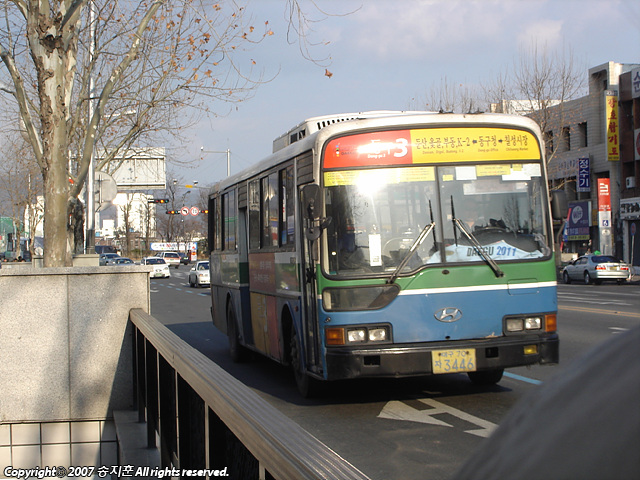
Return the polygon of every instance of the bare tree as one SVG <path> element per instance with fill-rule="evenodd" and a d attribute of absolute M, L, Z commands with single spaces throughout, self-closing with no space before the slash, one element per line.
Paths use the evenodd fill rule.
<path fill-rule="evenodd" d="M 425 94 L 425 99 L 418 98 L 411 102 L 411 108 L 416 108 L 421 110 L 458 113 L 475 113 L 480 109 L 480 105 L 478 101 L 479 97 L 476 86 L 460 83 L 452 82 L 446 76 L 441 79 L 439 84 L 433 84 Z"/>
<path fill-rule="evenodd" d="M 2 88 L 11 93 L 43 178 L 46 206 L 44 222 L 45 241 L 44 266 L 71 265 L 72 242 L 68 229 L 67 215 L 73 212 L 91 164 L 92 153 L 100 146 L 109 154 L 100 161 L 105 165 L 143 139 L 151 142 L 160 129 L 174 131 L 188 123 L 189 117 L 179 113 L 183 108 L 204 107 L 204 99 L 232 102 L 245 97 L 257 83 L 250 79 L 254 65 L 239 65 L 234 62 L 234 52 L 251 42 L 258 42 L 272 33 L 267 25 L 259 32 L 245 20 L 245 9 L 234 4 L 220 4 L 199 0 L 152 0 L 148 2 L 112 2 L 108 0 L 2 0 L 5 22 L 0 35 L 0 57 L 6 69 L 0 81 L 11 84 L 13 89 Z"/>

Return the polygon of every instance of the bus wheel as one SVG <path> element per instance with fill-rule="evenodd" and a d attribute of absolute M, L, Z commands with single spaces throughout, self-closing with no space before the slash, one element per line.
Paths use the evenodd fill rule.
<path fill-rule="evenodd" d="M 240 363 L 246 360 L 247 356 L 247 352 L 240 342 L 237 324 L 235 314 L 232 306 L 229 304 L 227 308 L 227 332 L 229 343 L 230 356 L 233 362 Z"/>
<path fill-rule="evenodd" d="M 497 384 L 502 378 L 505 369 L 496 369 L 494 370 L 480 371 L 472 372 L 468 372 L 468 375 L 471 381 L 476 385 L 483 386 L 487 386 Z"/>
<path fill-rule="evenodd" d="M 317 395 L 320 389 L 319 381 L 306 374 L 303 367 L 302 350 L 301 343 L 297 331 L 293 328 L 290 344 L 290 358 L 296 384 L 300 394 L 305 398 L 311 398 Z"/>

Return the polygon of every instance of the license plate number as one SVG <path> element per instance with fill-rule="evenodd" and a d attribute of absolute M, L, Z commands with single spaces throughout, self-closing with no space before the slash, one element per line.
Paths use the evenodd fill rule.
<path fill-rule="evenodd" d="M 432 370 L 434 374 L 440 374 L 466 372 L 476 371 L 476 354 L 475 349 L 451 349 L 447 350 L 437 350 L 432 352 Z"/>

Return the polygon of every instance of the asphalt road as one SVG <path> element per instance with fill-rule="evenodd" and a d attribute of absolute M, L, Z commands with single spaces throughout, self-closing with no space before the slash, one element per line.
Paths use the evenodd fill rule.
<path fill-rule="evenodd" d="M 308 400 L 299 397 L 290 370 L 258 356 L 243 364 L 233 364 L 228 356 L 227 338 L 213 327 L 209 311 L 210 295 L 208 289 L 189 288 L 187 278 L 188 267 L 182 266 L 177 270 L 172 269 L 172 278 L 151 280 L 151 314 L 174 332 L 210 358 L 370 477 L 377 480 L 445 479 L 450 477 L 471 453 L 499 423 L 508 410 L 529 391 L 554 375 L 561 375 L 579 364 L 578 358 L 610 337 L 640 324 L 640 285 L 559 285 L 559 332 L 561 340 L 561 360 L 559 365 L 509 369 L 499 385 L 488 388 L 473 387 L 465 375 L 438 376 L 404 380 L 367 380 L 336 383 L 320 398 Z"/>

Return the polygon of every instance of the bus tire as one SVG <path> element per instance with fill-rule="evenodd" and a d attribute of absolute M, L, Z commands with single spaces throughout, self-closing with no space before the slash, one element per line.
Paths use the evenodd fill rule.
<path fill-rule="evenodd" d="M 247 350 L 241 345 L 239 335 L 235 314 L 235 313 L 230 302 L 227 307 L 227 332 L 229 343 L 229 350 L 231 359 L 235 363 L 243 363 L 247 358 Z"/>
<path fill-rule="evenodd" d="M 480 371 L 472 372 L 468 372 L 468 375 L 473 384 L 480 386 L 488 386 L 497 384 L 503 377 L 504 369 L 495 369 L 493 370 Z"/>
<path fill-rule="evenodd" d="M 290 355 L 292 368 L 295 380 L 299 393 L 305 398 L 311 398 L 317 395 L 320 390 L 320 385 L 319 381 L 309 376 L 303 368 L 302 349 L 300 338 L 294 326 L 293 328 L 290 343 Z"/>

